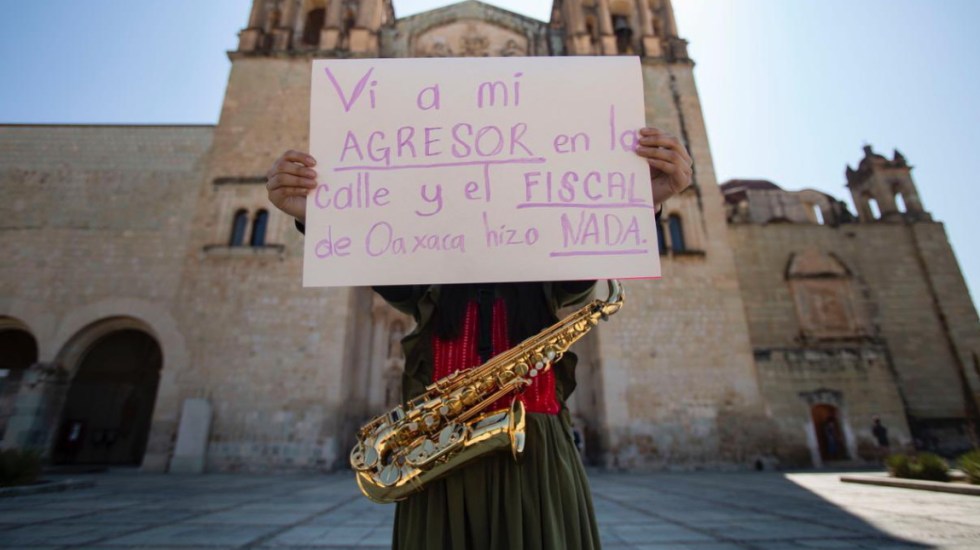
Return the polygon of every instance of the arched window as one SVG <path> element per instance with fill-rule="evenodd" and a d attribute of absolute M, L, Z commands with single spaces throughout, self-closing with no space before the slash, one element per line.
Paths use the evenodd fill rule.
<path fill-rule="evenodd" d="M 876 200 L 872 198 L 868 200 L 869 209 L 871 213 L 873 219 L 881 219 L 881 214 L 880 209 Z"/>
<path fill-rule="evenodd" d="M 675 252 L 682 252 L 686 251 L 686 247 L 685 243 L 681 218 L 676 214 L 672 214 L 668 220 L 671 244 L 671 249 Z"/>
<path fill-rule="evenodd" d="M 822 210 L 819 205 L 812 205 L 813 210 L 815 218 L 817 224 L 822 225 L 825 223 Z"/>
<path fill-rule="evenodd" d="M 895 202 L 897 210 L 901 213 L 907 213 L 907 206 L 905 202 L 904 198 L 901 192 L 895 194 Z"/>
<path fill-rule="evenodd" d="M 324 27 L 326 9 L 322 8 L 316 8 L 308 12 L 305 21 L 303 33 L 302 43 L 307 46 L 319 46 L 322 28 Z"/>
<path fill-rule="evenodd" d="M 632 50 L 632 42 L 633 32 L 628 15 L 613 15 L 612 19 L 614 32 L 617 42 L 617 52 L 620 54 L 629 54 Z"/>
<path fill-rule="evenodd" d="M 244 244 L 245 234 L 248 223 L 248 214 L 246 210 L 241 209 L 236 212 L 234 217 L 233 226 L 229 242 L 229 246 L 241 246 Z"/>
<path fill-rule="evenodd" d="M 268 223 L 268 212 L 265 210 L 260 210 L 256 216 L 254 221 L 250 243 L 251 247 L 260 247 L 265 246 L 266 235 L 266 231 Z"/>
<path fill-rule="evenodd" d="M 345 32 L 349 32 L 356 24 L 356 15 L 352 9 L 348 9 L 345 15 L 343 24 Z"/>

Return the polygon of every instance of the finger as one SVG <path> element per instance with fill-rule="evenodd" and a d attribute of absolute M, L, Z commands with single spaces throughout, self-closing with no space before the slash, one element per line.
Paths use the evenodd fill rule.
<path fill-rule="evenodd" d="M 316 171 L 291 161 L 281 161 L 273 166 L 272 173 L 269 177 L 275 176 L 277 174 L 288 174 L 301 177 L 301 178 L 314 179 L 318 176 Z"/>
<path fill-rule="evenodd" d="M 312 167 L 316 165 L 316 159 L 307 153 L 302 152 L 295 150 L 289 150 L 279 159 L 302 164 L 308 167 Z"/>
<path fill-rule="evenodd" d="M 687 166 L 688 164 L 687 159 L 675 151 L 663 148 L 657 148 L 641 146 L 637 148 L 637 154 L 643 157 L 667 161 L 678 165 Z"/>
<path fill-rule="evenodd" d="M 658 135 L 646 136 L 641 136 L 639 143 L 643 145 L 658 146 L 665 146 L 671 144 L 680 144 L 679 140 L 674 136 L 670 134 L 656 134 Z"/>
<path fill-rule="evenodd" d="M 271 192 L 281 188 L 292 188 L 311 189 L 316 187 L 317 183 L 311 179 L 298 177 L 293 175 L 280 173 L 269 179 L 267 183 L 267 189 Z"/>
<path fill-rule="evenodd" d="M 654 127 L 646 127 L 639 130 L 640 136 L 654 136 L 667 133 L 662 130 L 658 128 Z"/>
<path fill-rule="evenodd" d="M 647 147 L 658 147 L 672 150 L 681 156 L 686 164 L 693 164 L 693 160 L 684 146 L 677 138 L 667 135 L 658 137 L 644 138 L 640 140 L 640 145 Z"/>
<path fill-rule="evenodd" d="M 650 158 L 646 160 L 648 161 L 649 165 L 666 174 L 672 176 L 679 171 L 681 167 L 673 163 L 657 159 Z"/>
<path fill-rule="evenodd" d="M 316 160 L 309 154 L 294 150 L 289 150 L 275 160 L 272 166 L 266 173 L 267 178 L 273 176 L 274 174 L 284 170 L 289 166 L 295 166 L 297 165 L 308 168 L 316 165 Z"/>

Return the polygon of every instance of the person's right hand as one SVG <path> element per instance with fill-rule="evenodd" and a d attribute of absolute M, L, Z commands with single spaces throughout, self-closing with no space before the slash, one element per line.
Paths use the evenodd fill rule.
<path fill-rule="evenodd" d="M 306 197 L 311 190 L 315 189 L 317 185 L 316 181 L 317 173 L 311 168 L 316 165 L 316 160 L 308 154 L 293 150 L 289 150 L 276 160 L 267 173 L 267 189 L 270 202 L 283 212 L 305 224 L 306 204 Z"/>

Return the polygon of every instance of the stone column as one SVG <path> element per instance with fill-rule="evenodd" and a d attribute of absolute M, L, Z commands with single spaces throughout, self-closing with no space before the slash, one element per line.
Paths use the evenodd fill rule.
<path fill-rule="evenodd" d="M 261 26 L 261 18 L 263 14 L 263 8 L 266 0 L 254 0 L 251 12 L 250 14 L 248 28 L 257 28 Z"/>
<path fill-rule="evenodd" d="M 349 47 L 351 52 L 365 54 L 369 56 L 377 55 L 379 47 L 378 40 L 378 31 L 380 26 L 381 12 L 380 0 L 361 0 L 355 28 L 349 31 Z"/>
<path fill-rule="evenodd" d="M 665 10 L 667 17 L 667 35 L 672 38 L 678 36 L 677 25 L 671 0 L 663 0 Z"/>
<path fill-rule="evenodd" d="M 636 0 L 640 17 L 642 36 L 646 37 L 655 35 L 652 12 L 649 4 L 649 0 Z"/>
<path fill-rule="evenodd" d="M 585 55 L 593 53 L 592 48 L 591 36 L 587 35 L 581 0 L 568 0 L 564 5 L 565 10 L 567 43 L 570 51 L 573 55 Z"/>
<path fill-rule="evenodd" d="M 342 17 L 342 0 L 328 0 L 324 28 L 321 32 L 320 48 L 324 50 L 333 50 L 338 48 L 340 44 Z"/>
<path fill-rule="evenodd" d="M 598 9 L 600 38 L 602 49 L 602 54 L 607 55 L 614 55 L 618 54 L 616 42 L 616 38 L 613 32 L 612 19 L 608 0 L 598 0 Z"/>
<path fill-rule="evenodd" d="M 294 33 L 297 4 L 297 0 L 284 0 L 284 4 L 280 21 L 277 28 L 273 31 L 274 35 L 274 50 L 283 51 L 291 49 L 292 38 Z"/>
<path fill-rule="evenodd" d="M 380 11 L 381 7 L 378 0 L 361 0 L 356 26 L 360 28 L 376 31 L 380 25 Z"/>
<path fill-rule="evenodd" d="M 585 32 L 584 18 L 582 12 L 581 0 L 567 0 L 565 4 L 566 32 L 572 35 L 580 34 Z"/>
<path fill-rule="evenodd" d="M 612 20 L 608 0 L 599 0 L 598 3 L 599 29 L 601 35 L 613 35 Z"/>
<path fill-rule="evenodd" d="M 265 8 L 266 0 L 254 0 L 252 9 L 249 20 L 248 28 L 242 31 L 240 35 L 239 51 L 253 51 L 257 49 L 263 34 L 263 19 L 265 15 Z"/>
<path fill-rule="evenodd" d="M 659 38 L 657 38 L 653 21 L 653 14 L 650 5 L 650 0 L 637 0 L 642 30 L 642 40 L 644 55 L 648 57 L 660 57 L 663 53 Z"/>

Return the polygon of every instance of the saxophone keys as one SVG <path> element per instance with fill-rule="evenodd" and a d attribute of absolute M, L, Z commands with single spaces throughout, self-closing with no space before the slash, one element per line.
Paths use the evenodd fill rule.
<path fill-rule="evenodd" d="M 527 376 L 528 372 L 529 372 L 529 368 L 527 364 L 522 362 L 520 362 L 514 365 L 514 373 L 518 376 L 523 378 L 523 377 Z"/>
<path fill-rule="evenodd" d="M 364 450 L 363 444 L 358 443 L 351 452 L 350 457 L 350 462 L 352 467 L 356 470 L 362 470 L 366 469 L 363 448 Z"/>
<path fill-rule="evenodd" d="M 439 414 L 446 418 L 457 415 L 463 411 L 463 404 L 460 398 L 453 397 L 455 398 L 448 399 L 439 409 Z"/>
<path fill-rule="evenodd" d="M 430 439 L 425 439 L 408 454 L 405 460 L 410 467 L 418 467 L 425 464 L 437 451 L 436 445 Z"/>
<path fill-rule="evenodd" d="M 465 427 L 459 424 L 450 424 L 443 429 L 439 434 L 438 441 L 438 449 L 443 450 L 460 442 L 465 434 Z"/>
<path fill-rule="evenodd" d="M 548 360 L 550 361 L 554 361 L 558 354 L 557 350 L 553 347 L 548 346 L 550 347 L 546 348 L 544 353 Z"/>
<path fill-rule="evenodd" d="M 396 463 L 392 463 L 383 468 L 378 475 L 378 480 L 384 487 L 390 487 L 396 484 L 399 480 L 401 476 L 401 469 Z"/>
<path fill-rule="evenodd" d="M 424 416 L 422 420 L 423 426 L 425 431 L 430 432 L 434 430 L 439 424 L 439 415 L 435 413 L 429 413 Z"/>
<path fill-rule="evenodd" d="M 475 389 L 471 387 L 467 387 L 462 390 L 461 395 L 461 399 L 464 406 L 468 407 L 473 405 L 479 400 L 479 396 Z"/>
<path fill-rule="evenodd" d="M 379 460 L 379 456 L 376 450 L 373 446 L 368 446 L 370 447 L 366 447 L 364 454 L 364 466 L 367 468 L 371 468 L 375 466 Z"/>

